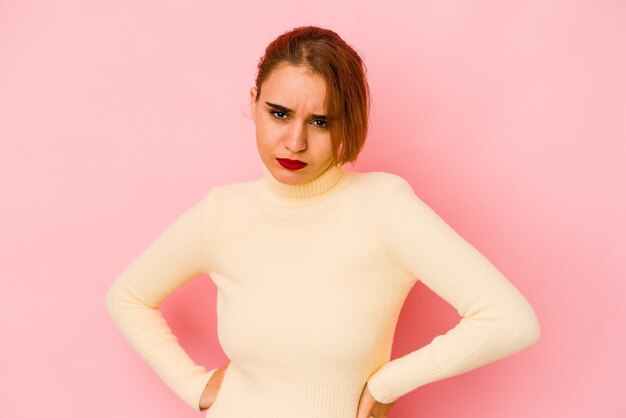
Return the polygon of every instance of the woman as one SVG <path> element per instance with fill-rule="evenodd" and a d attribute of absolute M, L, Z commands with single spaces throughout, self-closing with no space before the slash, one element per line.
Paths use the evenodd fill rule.
<path fill-rule="evenodd" d="M 127 267 L 109 289 L 106 300 L 109 313 L 129 342 L 172 390 L 191 407 L 213 418 L 385 418 L 398 397 L 430 382 L 457 375 L 522 350 L 536 342 L 541 333 L 534 310 L 513 285 L 492 264 L 415 195 L 409 183 L 397 175 L 383 172 L 364 173 L 345 170 L 342 164 L 355 160 L 365 141 L 368 123 L 369 90 L 361 57 L 333 31 L 307 25 L 282 34 L 268 46 L 260 62 L 256 83 L 249 93 L 258 149 L 263 165 L 262 179 L 213 187 L 202 200 L 183 214 Z M 230 363 L 208 371 L 192 361 L 171 332 L 158 308 L 163 299 L 190 279 L 206 272 L 217 286 L 218 336 Z M 418 279 L 457 309 L 462 318 L 454 328 L 411 353 L 390 361 L 394 330 L 404 299 Z"/>

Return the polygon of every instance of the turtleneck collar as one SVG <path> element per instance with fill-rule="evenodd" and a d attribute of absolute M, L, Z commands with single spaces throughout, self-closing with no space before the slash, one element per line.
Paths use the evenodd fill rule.
<path fill-rule="evenodd" d="M 262 194 L 275 203 L 291 206 L 296 206 L 305 205 L 320 201 L 333 194 L 349 182 L 350 173 L 348 172 L 340 165 L 331 164 L 326 170 L 313 179 L 305 183 L 293 185 L 283 183 L 276 180 L 264 164 L 262 164 L 263 173 L 262 186 Z"/>

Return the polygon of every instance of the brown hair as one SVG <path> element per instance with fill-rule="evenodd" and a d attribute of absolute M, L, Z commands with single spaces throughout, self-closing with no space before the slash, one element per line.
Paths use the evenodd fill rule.
<path fill-rule="evenodd" d="M 336 164 L 355 161 L 366 140 L 370 107 L 370 90 L 365 76 L 367 69 L 357 52 L 332 30 L 314 26 L 302 26 L 290 30 L 280 35 L 268 45 L 258 64 L 258 72 L 255 83 L 257 89 L 256 102 L 260 98 L 262 83 L 277 66 L 285 62 L 294 65 L 303 65 L 313 72 L 322 76 L 326 82 L 326 90 L 325 105 L 328 118 L 328 126 L 331 134 L 333 154 Z"/>

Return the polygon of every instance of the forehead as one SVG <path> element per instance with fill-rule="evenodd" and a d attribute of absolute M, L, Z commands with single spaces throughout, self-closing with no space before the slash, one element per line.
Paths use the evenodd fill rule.
<path fill-rule="evenodd" d="M 265 101 L 266 100 L 286 106 L 291 107 L 305 106 L 310 107 L 319 107 L 323 106 L 326 93 L 326 84 L 324 78 L 318 74 L 312 72 L 307 68 L 303 66 L 295 66 L 291 64 L 283 63 L 276 67 L 270 74 L 264 82 L 261 91 Z"/>

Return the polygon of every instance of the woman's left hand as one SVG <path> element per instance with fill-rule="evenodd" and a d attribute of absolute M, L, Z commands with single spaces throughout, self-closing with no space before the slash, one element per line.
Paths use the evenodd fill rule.
<path fill-rule="evenodd" d="M 372 417 L 377 418 L 387 418 L 389 413 L 389 412 L 395 403 L 395 401 L 391 403 L 387 404 L 380 403 L 376 401 L 369 390 L 366 384 L 365 388 L 361 396 L 357 412 L 357 418 L 368 418 Z"/>

